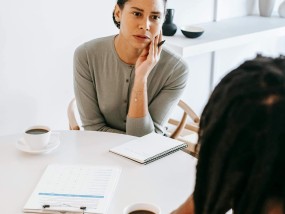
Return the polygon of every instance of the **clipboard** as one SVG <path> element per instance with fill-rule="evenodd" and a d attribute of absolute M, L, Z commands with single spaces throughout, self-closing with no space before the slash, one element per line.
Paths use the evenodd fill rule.
<path fill-rule="evenodd" d="M 117 184 L 121 173 L 121 167 L 82 165 L 70 165 L 52 164 L 47 166 L 47 167 L 39 182 L 22 210 L 25 212 L 32 213 L 62 213 L 66 212 L 71 213 L 86 213 L 103 214 L 107 212 L 109 206 Z"/>

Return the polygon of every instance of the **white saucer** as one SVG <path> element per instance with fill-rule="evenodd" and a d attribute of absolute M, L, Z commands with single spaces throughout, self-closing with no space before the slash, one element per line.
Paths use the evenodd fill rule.
<path fill-rule="evenodd" d="M 50 152 L 55 149 L 60 145 L 60 141 L 58 136 L 51 136 L 48 145 L 44 148 L 40 150 L 33 150 L 24 142 L 23 138 L 21 138 L 17 141 L 16 146 L 16 148 L 24 152 L 30 153 L 33 154 L 37 154 Z"/>

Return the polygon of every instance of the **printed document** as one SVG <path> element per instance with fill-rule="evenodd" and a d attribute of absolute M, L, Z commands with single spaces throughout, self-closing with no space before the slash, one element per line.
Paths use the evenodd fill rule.
<path fill-rule="evenodd" d="M 91 213 L 102 214 L 106 213 L 113 195 L 122 169 L 118 167 L 79 165 L 65 165 L 53 164 L 48 166 L 39 182 L 24 208 L 24 212 L 31 212 L 50 213 L 58 211 L 64 212 Z"/>

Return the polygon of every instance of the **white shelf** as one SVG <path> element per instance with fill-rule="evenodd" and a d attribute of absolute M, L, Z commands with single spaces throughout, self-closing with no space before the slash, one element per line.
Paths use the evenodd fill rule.
<path fill-rule="evenodd" d="M 265 38 L 275 38 L 281 36 L 285 36 L 285 18 L 273 17 L 248 16 L 242 17 L 229 19 L 221 21 L 208 23 L 203 23 L 195 26 L 202 27 L 205 31 L 203 35 L 195 39 L 187 38 L 182 34 L 180 29 L 178 28 L 176 33 L 173 37 L 165 36 L 164 37 L 166 40 L 166 46 L 174 51 L 183 57 L 186 57 L 200 54 L 214 51 L 225 48 L 232 47 L 252 42 L 258 39 Z"/>

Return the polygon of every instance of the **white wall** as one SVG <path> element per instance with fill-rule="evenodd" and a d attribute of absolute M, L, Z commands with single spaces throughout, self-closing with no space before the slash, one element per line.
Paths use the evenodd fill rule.
<path fill-rule="evenodd" d="M 55 129 L 67 129 L 66 106 L 73 95 L 72 74 L 72 61 L 74 49 L 83 42 L 94 38 L 116 33 L 118 31 L 112 21 L 112 10 L 116 1 L 72 0 L 23 0 L 11 0 L 7 1 L 1 0 L 0 3 L 0 82 L 0 134 L 20 132 L 28 126 L 35 124 L 46 124 Z"/>
<path fill-rule="evenodd" d="M 67 104 L 73 96 L 72 69 L 72 61 L 74 49 L 80 44 L 91 39 L 117 33 L 118 31 L 114 25 L 111 16 L 115 0 L 98 1 L 94 0 L 16 0 L 0 0 L 0 135 L 21 132 L 28 126 L 36 124 L 45 124 L 50 126 L 54 129 L 68 129 L 66 111 Z M 210 53 L 184 59 L 189 63 L 191 73 L 188 87 L 183 96 L 199 114 L 208 97 L 209 87 L 208 81 L 211 62 Z M 214 0 L 168 0 L 168 7 L 176 10 L 174 21 L 178 26 L 212 21 L 214 16 Z M 218 5 L 219 19 L 247 14 L 249 6 L 246 0 L 220 0 Z M 222 76 L 231 65 L 227 64 L 225 67 L 221 60 L 217 59 L 220 63 Z M 233 60 L 232 64 L 236 64 L 241 58 Z M 220 56 L 228 56 L 228 53 L 221 52 Z M 252 53 L 256 50 L 249 48 Z M 246 53 L 246 46 L 242 53 Z M 232 49 L 227 51 L 232 54 Z"/>

